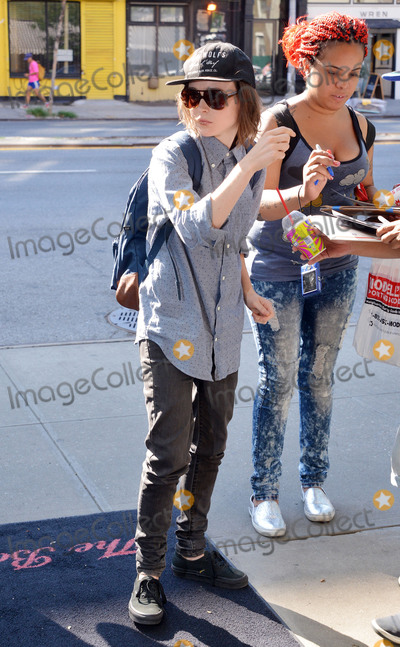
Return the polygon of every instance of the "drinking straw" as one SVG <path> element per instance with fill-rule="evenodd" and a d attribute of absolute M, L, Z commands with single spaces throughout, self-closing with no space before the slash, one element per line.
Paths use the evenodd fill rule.
<path fill-rule="evenodd" d="M 294 222 L 292 217 L 282 196 L 278 187 L 276 190 L 282 203 L 287 214 L 292 225 L 294 226 Z"/>

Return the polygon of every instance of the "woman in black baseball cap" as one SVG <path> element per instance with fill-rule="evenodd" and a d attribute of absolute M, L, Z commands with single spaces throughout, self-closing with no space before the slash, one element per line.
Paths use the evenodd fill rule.
<path fill-rule="evenodd" d="M 166 139 L 154 149 L 148 175 L 148 221 L 147 240 L 149 249 L 163 226 L 168 224 L 171 232 L 166 242 L 162 244 L 139 291 L 140 305 L 137 330 L 149 427 L 139 495 L 136 540 L 137 576 L 129 603 L 129 614 L 133 621 L 142 624 L 157 624 L 163 619 L 165 598 L 160 578 L 165 566 L 165 556 L 173 502 L 179 509 L 176 550 L 171 564 L 175 576 L 232 589 L 247 586 L 247 576 L 212 551 L 204 550 L 207 516 L 218 468 L 224 454 L 228 424 L 233 412 L 243 321 L 243 298 L 259 324 L 273 317 L 272 305 L 253 290 L 243 262 L 246 235 L 257 217 L 267 166 L 284 156 L 294 131 L 283 126 L 262 135 L 252 149 L 260 118 L 260 108 L 251 61 L 238 47 L 218 42 L 199 48 L 184 64 L 184 79 L 171 82 L 184 86 L 178 98 L 179 114 L 187 129 L 192 159 L 199 159 L 202 179 L 194 184 L 187 159 L 176 139 Z"/>
<path fill-rule="evenodd" d="M 184 78 L 167 82 L 167 85 L 185 85 L 177 98 L 178 112 L 181 120 L 190 131 L 203 136 L 214 136 L 219 126 L 232 126 L 235 136 L 235 144 L 244 145 L 253 143 L 256 136 L 260 118 L 262 104 L 257 93 L 253 66 L 248 56 L 239 48 L 229 43 L 218 42 L 207 44 L 196 50 L 185 62 L 183 66 Z M 198 107 L 202 98 L 209 109 L 207 119 L 202 119 L 198 112 Z M 231 121 L 227 120 L 227 112 L 223 109 L 231 104 L 237 109 Z M 210 127 L 210 117 L 214 128 Z"/>

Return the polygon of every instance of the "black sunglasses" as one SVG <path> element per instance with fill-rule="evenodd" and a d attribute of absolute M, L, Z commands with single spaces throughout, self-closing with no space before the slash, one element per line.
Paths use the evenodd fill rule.
<path fill-rule="evenodd" d="M 202 99 L 203 99 L 209 107 L 215 110 L 222 110 L 226 105 L 229 97 L 237 95 L 238 91 L 227 92 L 214 88 L 208 88 L 202 91 L 189 87 L 185 87 L 181 92 L 180 96 L 183 103 L 187 108 L 192 108 L 197 107 Z"/>

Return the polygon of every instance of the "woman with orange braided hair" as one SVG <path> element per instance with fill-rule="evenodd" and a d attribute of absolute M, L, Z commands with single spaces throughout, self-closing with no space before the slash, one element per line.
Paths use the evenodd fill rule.
<path fill-rule="evenodd" d="M 261 534 L 268 536 L 284 535 L 286 528 L 278 503 L 282 452 L 287 418 L 294 387 L 298 386 L 300 411 L 300 455 L 299 474 L 305 515 L 310 521 L 327 522 L 334 517 L 335 509 L 322 488 L 329 468 L 328 446 L 332 408 L 332 390 L 334 366 L 354 302 L 357 280 L 357 257 L 349 255 L 325 260 L 320 263 L 322 291 L 306 298 L 301 289 L 300 268 L 303 263 L 298 252 L 292 254 L 291 245 L 283 237 L 281 221 L 286 213 L 276 190 L 278 186 L 290 211 L 302 209 L 305 214 L 318 213 L 320 205 L 351 204 L 356 186 L 362 181 L 371 200 L 374 194 L 372 167 L 374 128 L 365 118 L 346 105 L 356 88 L 367 49 L 368 31 L 363 20 L 333 12 L 308 21 L 303 19 L 285 29 L 281 43 L 286 58 L 304 77 L 307 86 L 301 94 L 280 102 L 262 114 L 263 131 L 268 131 L 279 125 L 290 126 L 296 133 L 284 158 L 269 166 L 261 206 L 262 219 L 254 224 L 248 236 L 253 247 L 246 262 L 251 282 L 257 293 L 273 301 L 277 318 L 264 326 L 251 322 L 259 357 L 259 381 L 253 409 L 253 474 L 251 480 L 253 490 L 249 510 L 254 528 Z"/>

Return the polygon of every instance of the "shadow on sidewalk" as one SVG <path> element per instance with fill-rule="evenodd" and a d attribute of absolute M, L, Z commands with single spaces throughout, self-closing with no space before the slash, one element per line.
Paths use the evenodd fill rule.
<path fill-rule="evenodd" d="M 369 647 L 366 643 L 360 641 L 352 637 L 341 633 L 308 617 L 281 606 L 274 604 L 273 608 L 279 617 L 285 617 L 285 620 L 292 632 L 298 636 L 318 645 L 333 647 Z"/>

